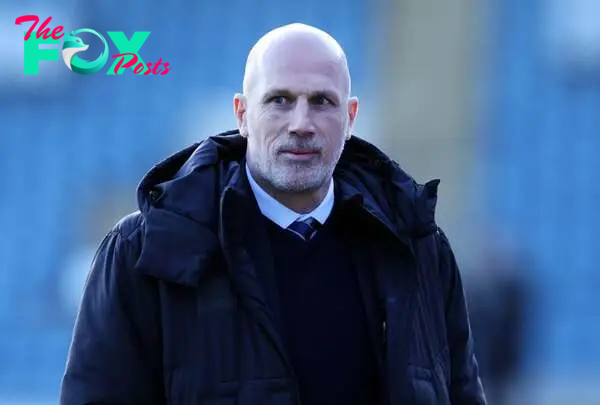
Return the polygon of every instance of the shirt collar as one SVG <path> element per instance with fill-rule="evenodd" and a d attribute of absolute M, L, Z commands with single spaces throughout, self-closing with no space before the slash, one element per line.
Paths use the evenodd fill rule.
<path fill-rule="evenodd" d="M 323 225 L 331 213 L 334 203 L 334 186 L 333 179 L 331 180 L 327 194 L 321 203 L 311 213 L 302 214 L 295 212 L 282 204 L 270 195 L 263 189 L 258 184 L 253 178 L 247 165 L 245 167 L 248 180 L 262 214 L 281 227 L 286 228 L 298 219 L 302 220 L 312 216 Z"/>

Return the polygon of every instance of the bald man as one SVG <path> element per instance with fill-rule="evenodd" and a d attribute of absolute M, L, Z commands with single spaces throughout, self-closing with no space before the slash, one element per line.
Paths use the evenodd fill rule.
<path fill-rule="evenodd" d="M 76 323 L 62 386 L 61 405 L 103 404 L 320 405 L 419 405 L 432 404 L 481 405 L 486 403 L 476 361 L 460 274 L 448 240 L 434 220 L 438 180 L 419 185 L 379 149 L 350 133 L 358 112 L 358 100 L 351 96 L 351 82 L 345 52 L 331 36 L 315 27 L 295 23 L 273 30 L 259 40 L 248 55 L 242 93 L 234 96 L 233 107 L 239 128 L 212 137 L 176 153 L 150 170 L 138 186 L 139 210 L 120 220 L 102 241 L 92 264 Z"/>

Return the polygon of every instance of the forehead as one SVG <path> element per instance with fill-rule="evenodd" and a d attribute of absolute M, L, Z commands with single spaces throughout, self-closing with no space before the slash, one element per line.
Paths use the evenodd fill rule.
<path fill-rule="evenodd" d="M 317 91 L 326 91 L 341 94 L 345 86 L 344 71 L 340 62 L 329 57 L 315 53 L 307 55 L 300 50 L 291 49 L 274 55 L 265 55 L 258 77 L 259 87 L 259 93 L 266 93 L 273 89 L 284 89 L 294 93 L 307 93 Z"/>

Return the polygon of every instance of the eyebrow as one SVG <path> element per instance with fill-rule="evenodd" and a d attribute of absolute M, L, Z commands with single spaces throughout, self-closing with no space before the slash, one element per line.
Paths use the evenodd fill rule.
<path fill-rule="evenodd" d="M 262 99 L 264 103 L 272 98 L 278 96 L 285 96 L 290 98 L 294 98 L 297 96 L 294 93 L 287 89 L 280 88 L 276 88 L 266 92 Z M 339 103 L 339 98 L 335 92 L 328 90 L 320 90 L 309 93 L 309 99 L 319 96 L 323 96 L 331 100 L 336 103 Z"/>

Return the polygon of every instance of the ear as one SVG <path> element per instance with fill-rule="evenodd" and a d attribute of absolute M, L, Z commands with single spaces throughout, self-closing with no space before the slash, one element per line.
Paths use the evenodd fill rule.
<path fill-rule="evenodd" d="M 357 97 L 350 97 L 348 100 L 348 125 L 347 132 L 348 130 L 347 139 L 350 139 L 352 129 L 357 117 L 358 113 L 358 108 L 359 104 L 358 99 Z"/>
<path fill-rule="evenodd" d="M 247 137 L 248 133 L 247 128 L 246 116 L 247 100 L 245 96 L 239 93 L 236 93 L 233 100 L 234 114 L 235 115 L 239 131 L 242 136 Z"/>

